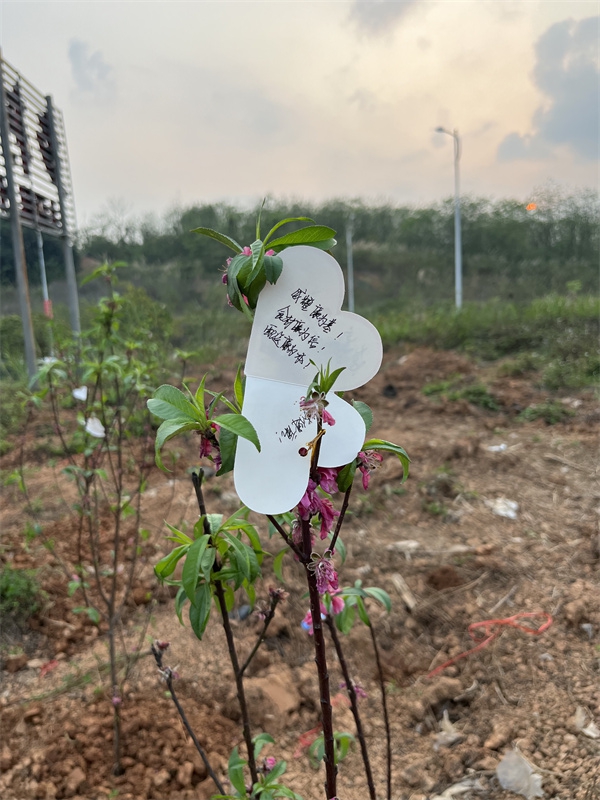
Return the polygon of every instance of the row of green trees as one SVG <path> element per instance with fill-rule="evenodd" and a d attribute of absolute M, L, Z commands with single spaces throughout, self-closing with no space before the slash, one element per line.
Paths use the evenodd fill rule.
<path fill-rule="evenodd" d="M 531 199 L 538 207 L 528 212 L 525 201 L 464 197 L 462 205 L 462 220 L 465 300 L 488 300 L 495 297 L 525 302 L 552 291 L 563 292 L 568 281 L 579 281 L 584 292 L 596 291 L 599 245 L 598 212 L 600 207 L 598 194 L 588 189 L 568 194 L 555 187 L 539 191 Z M 453 204 L 451 199 L 428 207 L 368 205 L 360 201 L 334 200 L 319 205 L 269 200 L 262 214 L 265 227 L 284 217 L 306 215 L 326 222 L 339 232 L 335 256 L 344 267 L 347 261 L 345 231 L 352 216 L 357 302 L 358 308 L 436 303 L 453 297 Z M 200 226 L 224 230 L 244 244 L 253 241 L 256 209 L 240 210 L 224 203 L 200 205 L 171 211 L 162 218 L 138 218 L 117 207 L 108 210 L 80 235 L 77 247 L 80 264 L 83 257 L 101 260 L 124 260 L 135 269 L 130 277 L 153 297 L 174 310 L 186 306 L 208 305 L 210 287 L 218 282 L 218 268 L 224 260 L 219 244 L 190 232 Z M 8 230 L 2 225 L 2 283 L 12 283 L 14 279 Z M 54 257 L 55 243 L 47 242 L 50 278 L 61 276 L 61 260 Z M 30 266 L 32 284 L 36 282 L 38 270 Z"/>

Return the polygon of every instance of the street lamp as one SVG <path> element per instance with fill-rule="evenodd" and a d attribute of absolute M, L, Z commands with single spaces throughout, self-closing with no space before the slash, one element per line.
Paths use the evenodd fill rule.
<path fill-rule="evenodd" d="M 454 141 L 454 167 L 455 187 L 454 200 L 455 222 L 455 302 L 457 310 L 462 308 L 462 261 L 461 228 L 460 191 L 459 165 L 461 154 L 461 141 L 457 130 L 451 131 L 439 126 L 434 131 L 447 134 L 453 137 Z"/>

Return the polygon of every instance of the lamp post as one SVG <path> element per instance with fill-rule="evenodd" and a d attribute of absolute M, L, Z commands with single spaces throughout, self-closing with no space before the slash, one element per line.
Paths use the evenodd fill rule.
<path fill-rule="evenodd" d="M 453 137 L 454 143 L 454 174 L 455 182 L 454 201 L 455 223 L 455 302 L 457 310 L 462 308 L 462 259 L 461 226 L 460 191 L 460 179 L 459 166 L 461 154 L 461 141 L 457 130 L 450 131 L 440 126 L 435 129 L 436 132 L 444 133 Z"/>

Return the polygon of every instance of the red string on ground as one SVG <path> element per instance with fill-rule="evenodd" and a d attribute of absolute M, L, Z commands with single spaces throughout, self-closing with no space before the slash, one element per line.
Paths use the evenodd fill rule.
<path fill-rule="evenodd" d="M 468 632 L 473 641 L 478 642 L 476 646 L 448 660 L 427 674 L 426 678 L 431 678 L 453 664 L 483 649 L 500 636 L 503 631 L 508 627 L 516 628 L 530 635 L 539 635 L 546 631 L 553 623 L 553 619 L 551 615 L 545 612 L 521 612 L 508 618 L 487 620 L 470 624 L 468 628 Z M 518 620 L 527 618 L 544 618 L 545 622 L 536 628 L 519 624 Z M 484 638 L 478 641 L 483 632 Z"/>

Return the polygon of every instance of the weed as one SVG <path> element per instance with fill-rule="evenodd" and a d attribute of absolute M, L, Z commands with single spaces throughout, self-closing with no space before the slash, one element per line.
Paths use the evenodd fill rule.
<path fill-rule="evenodd" d="M 422 504 L 422 509 L 433 516 L 446 516 L 446 509 L 442 502 L 434 501 L 428 501 L 424 500 Z"/>
<path fill-rule="evenodd" d="M 518 419 L 522 421 L 534 421 L 540 419 L 544 420 L 549 425 L 553 425 L 566 420 L 574 415 L 573 411 L 567 408 L 561 402 L 548 401 L 548 402 L 530 406 L 519 414 Z"/>
<path fill-rule="evenodd" d="M 473 384 L 462 389 L 451 392 L 447 395 L 449 400 L 458 400 L 463 399 L 472 404 L 491 411 L 498 411 L 500 407 L 497 401 L 484 385 L 480 384 Z"/>
<path fill-rule="evenodd" d="M 40 608 L 42 596 L 34 572 L 14 568 L 9 565 L 4 565 L 0 572 L 0 616 L 6 621 L 7 617 L 18 623 L 24 622 Z"/>
<path fill-rule="evenodd" d="M 542 359 L 535 352 L 524 352 L 515 357 L 504 362 L 498 367 L 498 375 L 506 377 L 520 377 L 535 372 L 540 369 Z"/>

